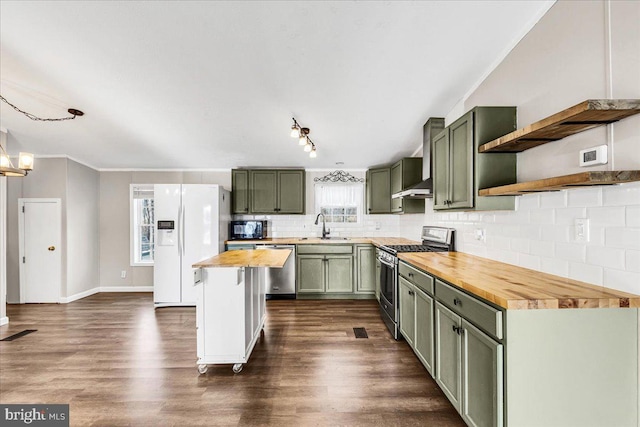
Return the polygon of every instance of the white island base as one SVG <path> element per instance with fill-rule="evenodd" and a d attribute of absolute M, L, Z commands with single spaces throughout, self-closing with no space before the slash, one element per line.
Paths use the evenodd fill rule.
<path fill-rule="evenodd" d="M 233 373 L 239 373 L 247 362 L 256 343 L 260 336 L 265 324 L 266 310 L 265 267 L 217 267 L 215 268 L 200 268 L 195 271 L 195 285 L 197 289 L 196 314 L 198 371 L 203 375 L 207 370 L 209 364 L 233 364 Z"/>

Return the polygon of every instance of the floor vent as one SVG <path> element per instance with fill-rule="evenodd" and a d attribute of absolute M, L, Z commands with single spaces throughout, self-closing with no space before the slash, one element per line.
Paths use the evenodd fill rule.
<path fill-rule="evenodd" d="M 29 334 L 38 331 L 36 330 L 27 329 L 27 330 L 22 331 L 2 339 L 0 341 L 12 341 L 22 337 Z"/>
<path fill-rule="evenodd" d="M 357 328 L 353 328 L 354 333 L 356 338 L 368 338 L 368 335 L 365 328 L 363 327 L 355 327 Z"/>

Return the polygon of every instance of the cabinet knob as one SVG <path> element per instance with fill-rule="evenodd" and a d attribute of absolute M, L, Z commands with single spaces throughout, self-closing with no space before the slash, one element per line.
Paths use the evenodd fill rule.
<path fill-rule="evenodd" d="M 453 302 L 455 306 L 460 306 L 462 305 L 462 301 L 457 298 L 454 298 Z"/>
<path fill-rule="evenodd" d="M 415 294 L 414 291 L 410 290 L 408 292 L 409 295 L 413 296 Z"/>
<path fill-rule="evenodd" d="M 372 208 L 368 208 L 368 212 L 371 212 Z"/>
<path fill-rule="evenodd" d="M 414 274 L 412 273 L 408 273 L 409 278 L 410 277 L 414 277 Z"/>

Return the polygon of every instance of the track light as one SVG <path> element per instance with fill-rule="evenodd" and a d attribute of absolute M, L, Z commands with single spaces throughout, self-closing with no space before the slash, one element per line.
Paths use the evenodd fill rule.
<path fill-rule="evenodd" d="M 305 152 L 309 152 L 311 158 L 316 158 L 316 150 L 315 145 L 308 136 L 310 129 L 305 127 L 301 127 L 298 123 L 295 118 L 292 118 L 293 122 L 290 135 L 294 138 L 298 138 L 298 142 L 299 146 L 303 146 Z"/>

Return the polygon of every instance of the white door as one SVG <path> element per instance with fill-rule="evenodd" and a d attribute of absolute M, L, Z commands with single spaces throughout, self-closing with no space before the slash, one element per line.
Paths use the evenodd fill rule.
<path fill-rule="evenodd" d="M 20 303 L 56 303 L 60 302 L 61 276 L 61 204 L 60 199 L 19 199 L 19 217 L 20 259 L 21 263 L 20 270 Z"/>
<path fill-rule="evenodd" d="M 154 303 L 166 304 L 181 303 L 181 271 L 180 267 L 182 250 L 181 231 L 180 223 L 182 218 L 181 199 L 181 184 L 162 184 L 154 186 L 154 217 L 156 222 L 155 233 L 154 278 Z M 162 229 L 161 222 L 165 225 L 172 224 L 174 229 Z"/>
<path fill-rule="evenodd" d="M 187 184 L 182 186 L 182 202 L 183 206 L 182 215 L 183 248 L 182 269 L 182 287 L 181 291 L 182 303 L 195 305 L 196 299 L 196 289 L 193 285 L 193 272 L 192 265 L 195 263 L 218 254 L 218 197 L 219 189 L 218 185 Z"/>

